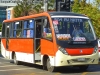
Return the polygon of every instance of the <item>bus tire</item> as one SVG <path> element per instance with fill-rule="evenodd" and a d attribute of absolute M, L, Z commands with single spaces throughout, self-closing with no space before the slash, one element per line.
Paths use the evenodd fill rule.
<path fill-rule="evenodd" d="M 50 61 L 50 60 L 51 59 L 47 58 L 47 70 L 51 72 L 54 72 L 55 71 L 55 67 L 53 66 L 51 66 Z"/>
<path fill-rule="evenodd" d="M 14 64 L 19 65 L 20 63 L 20 62 L 16 60 L 16 54 L 14 54 L 14 60 L 13 58 Z"/>
<path fill-rule="evenodd" d="M 90 65 L 82 65 L 78 67 L 80 68 L 78 69 L 83 70 L 87 70 L 89 66 Z"/>
<path fill-rule="evenodd" d="M 45 64 L 43 64 L 43 70 L 47 70 L 47 68 Z"/>

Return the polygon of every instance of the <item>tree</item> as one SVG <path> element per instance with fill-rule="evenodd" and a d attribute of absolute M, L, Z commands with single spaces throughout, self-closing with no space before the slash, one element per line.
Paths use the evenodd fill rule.
<path fill-rule="evenodd" d="M 94 0 L 93 5 L 92 3 L 93 10 L 92 8 L 91 18 L 92 18 L 95 30 L 97 36 L 100 38 L 100 30 L 99 32 L 100 28 L 100 0 Z"/>
<path fill-rule="evenodd" d="M 23 0 L 19 2 L 17 2 L 17 6 L 14 7 L 14 17 L 26 16 L 30 14 L 29 13 L 32 9 L 34 5 L 33 6 L 33 1 L 35 0 Z"/>
<path fill-rule="evenodd" d="M 48 0 L 48 10 L 55 10 L 55 0 Z"/>
<path fill-rule="evenodd" d="M 91 20 L 92 22 L 97 36 L 100 38 L 100 31 L 99 33 L 100 25 L 100 20 L 99 22 L 100 18 L 100 0 L 94 0 L 93 4 L 91 3 L 86 3 L 86 0 L 80 0 L 82 1 L 76 0 L 74 0 L 74 3 L 72 7 L 72 11 L 78 13 L 87 15 Z"/>
<path fill-rule="evenodd" d="M 80 9 L 78 8 L 80 7 L 79 0 L 74 0 L 74 3 L 72 7 L 72 11 L 78 13 Z"/>
<path fill-rule="evenodd" d="M 40 7 L 43 7 L 44 5 L 44 0 L 41 0 L 43 1 L 38 4 L 34 6 L 33 11 L 36 11 L 37 13 L 45 11 Z M 53 0 L 48 0 L 47 10 L 49 11 L 54 10 L 56 9 L 54 8 L 55 6 L 55 1 Z"/>
<path fill-rule="evenodd" d="M 39 3 L 34 5 L 33 2 L 35 0 L 22 0 L 22 1 L 17 3 L 17 6 L 14 7 L 14 17 L 18 17 L 25 16 L 37 13 L 45 11 L 40 7 L 43 7 L 44 3 L 43 4 L 44 0 L 43 0 Z M 54 0 L 50 0 L 49 2 L 48 0 L 48 10 L 54 10 Z"/>

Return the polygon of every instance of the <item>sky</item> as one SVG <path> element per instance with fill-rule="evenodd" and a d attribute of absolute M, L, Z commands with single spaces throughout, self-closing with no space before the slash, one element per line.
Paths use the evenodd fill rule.
<path fill-rule="evenodd" d="M 90 3 L 93 3 L 94 0 L 85 0 L 88 2 L 90 1 Z M 70 0 L 72 1 L 74 0 Z"/>
<path fill-rule="evenodd" d="M 94 0 L 87 0 L 88 3 L 90 1 L 91 4 Z"/>

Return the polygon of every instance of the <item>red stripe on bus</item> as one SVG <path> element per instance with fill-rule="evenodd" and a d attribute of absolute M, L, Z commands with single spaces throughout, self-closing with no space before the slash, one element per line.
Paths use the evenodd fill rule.
<path fill-rule="evenodd" d="M 89 55 L 93 53 L 94 49 L 95 48 L 81 48 L 71 49 L 67 48 L 66 51 L 67 51 L 69 55 Z"/>

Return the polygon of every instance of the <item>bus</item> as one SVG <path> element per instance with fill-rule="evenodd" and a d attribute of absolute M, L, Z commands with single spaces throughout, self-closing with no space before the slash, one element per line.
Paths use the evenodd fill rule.
<path fill-rule="evenodd" d="M 97 43 L 97 38 L 92 24 L 90 19 L 86 16 L 82 14 L 72 13 L 74 12 L 54 11 L 56 12 L 44 12 L 27 16 L 20 17 L 8 20 L 4 20 L 2 24 L 2 29 L 1 48 L 1 53 L 3 57 L 9 59 L 13 60 L 16 65 L 20 64 L 20 62 L 24 62 L 29 63 L 41 65 L 43 66 L 43 69 L 45 69 L 51 72 L 55 71 L 57 67 L 64 66 L 71 66 L 76 67 L 76 66 L 80 69 L 85 70 L 87 69 L 89 65 L 98 64 L 99 60 L 98 48 Z M 79 30 L 78 32 L 76 31 Z"/>

